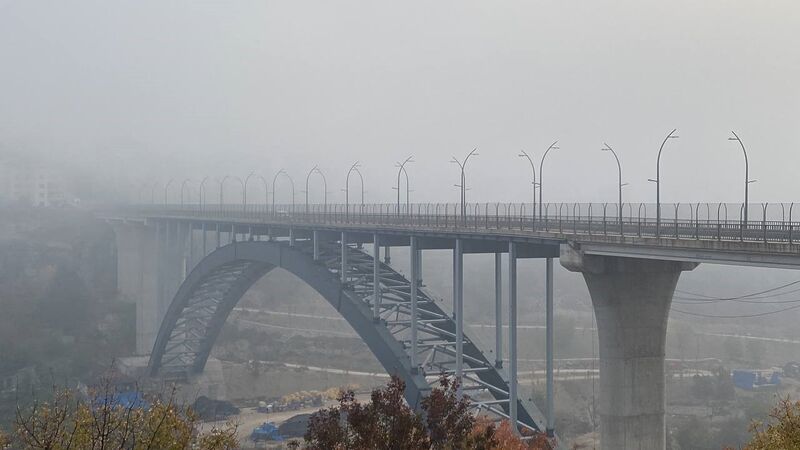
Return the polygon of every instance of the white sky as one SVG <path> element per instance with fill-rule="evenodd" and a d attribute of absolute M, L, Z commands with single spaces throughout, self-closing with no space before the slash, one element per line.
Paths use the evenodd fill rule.
<path fill-rule="evenodd" d="M 598 151 L 605 140 L 621 155 L 627 200 L 654 201 L 655 156 L 661 140 L 674 127 L 682 138 L 669 143 L 662 159 L 662 201 L 741 201 L 744 165 L 740 149 L 726 138 L 736 129 L 750 151 L 751 202 L 800 200 L 800 86 L 800 3 L 793 1 L 447 1 L 425 2 L 352 1 L 56 1 L 0 0 L 0 150 L 32 152 L 79 166 L 102 167 L 131 181 L 248 173 L 255 169 L 269 178 L 283 166 L 299 186 L 314 163 L 327 174 L 331 201 L 343 201 L 344 176 L 352 161 L 362 161 L 369 201 L 391 201 L 395 162 L 412 153 L 417 161 L 409 167 L 414 201 L 457 201 L 458 168 L 447 160 L 477 147 L 480 154 L 467 167 L 470 201 L 528 200 L 529 167 L 516 154 L 523 147 L 538 156 L 556 138 L 562 147 L 545 164 L 545 201 L 616 201 L 616 166 L 610 154 Z"/>

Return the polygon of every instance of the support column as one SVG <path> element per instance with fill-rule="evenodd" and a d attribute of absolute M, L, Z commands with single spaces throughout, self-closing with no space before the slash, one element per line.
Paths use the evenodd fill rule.
<path fill-rule="evenodd" d="M 495 329 L 496 333 L 495 340 L 495 368 L 502 368 L 503 362 L 503 330 L 502 307 L 502 253 L 495 253 Z"/>
<path fill-rule="evenodd" d="M 546 258 L 546 389 L 547 393 L 546 402 L 546 433 L 548 437 L 554 437 L 554 375 L 553 371 L 554 367 L 554 316 L 553 293 L 553 258 Z"/>
<path fill-rule="evenodd" d="M 319 234 L 317 230 L 313 230 L 313 259 L 314 261 L 318 261 L 320 256 L 319 249 Z"/>
<path fill-rule="evenodd" d="M 221 238 L 220 225 L 218 222 L 216 225 L 216 248 L 220 248 L 221 244 Z"/>
<path fill-rule="evenodd" d="M 162 292 L 159 302 L 159 326 L 162 319 L 165 315 L 174 296 L 183 280 L 182 278 L 184 266 L 184 252 L 185 240 L 182 231 L 181 223 L 176 221 L 165 221 L 162 225 L 165 231 L 164 235 L 165 239 L 161 248 L 161 268 Z"/>
<path fill-rule="evenodd" d="M 589 289 L 597 321 L 599 342 L 600 396 L 599 408 L 602 449 L 664 449 L 666 445 L 665 420 L 665 379 L 664 364 L 667 323 L 672 296 L 681 272 L 696 267 L 695 263 L 586 255 L 568 245 L 561 245 L 561 264 L 569 270 L 582 273 Z"/>
<path fill-rule="evenodd" d="M 161 306 L 164 302 L 165 292 L 165 281 L 168 277 L 165 273 L 165 259 L 166 252 L 165 250 L 168 245 L 168 233 L 165 232 L 166 223 L 161 221 L 156 221 L 156 259 L 155 264 L 158 275 L 157 280 L 157 296 L 155 308 L 157 318 L 160 317 Z"/>
<path fill-rule="evenodd" d="M 190 222 L 188 225 L 188 240 L 189 238 L 188 247 L 188 251 L 189 251 L 185 273 L 189 274 L 194 267 L 195 263 L 195 254 L 194 231 L 194 224 Z"/>
<path fill-rule="evenodd" d="M 346 232 L 341 232 L 341 272 L 340 276 L 342 285 L 347 282 L 348 261 L 347 242 Z"/>
<path fill-rule="evenodd" d="M 181 225 L 181 222 L 176 223 L 177 247 L 176 251 L 178 259 L 178 263 L 180 267 L 179 272 L 179 278 L 175 292 L 191 270 L 189 253 L 190 249 L 191 223 L 187 223 L 185 227 Z"/>
<path fill-rule="evenodd" d="M 423 254 L 422 250 L 421 250 L 417 252 L 418 277 L 416 281 L 419 286 L 423 286 Z"/>
<path fill-rule="evenodd" d="M 132 223 L 114 225 L 117 248 L 118 269 L 117 285 L 120 292 L 130 301 L 135 302 L 136 316 L 136 355 L 146 355 L 150 353 L 160 324 L 159 309 L 159 294 L 161 273 L 159 269 L 159 237 L 156 230 L 156 226 Z"/>
<path fill-rule="evenodd" d="M 455 279 L 454 294 L 455 292 L 454 309 L 456 334 L 456 379 L 459 383 L 459 387 L 457 392 L 459 399 L 464 394 L 460 385 L 463 380 L 463 241 L 456 238 L 456 242 L 454 255 L 455 259 L 454 274 Z"/>
<path fill-rule="evenodd" d="M 508 274 L 509 290 L 508 288 L 509 308 L 508 316 L 509 330 L 508 348 L 509 356 L 509 415 L 512 426 L 515 433 L 519 433 L 518 420 L 518 389 L 517 370 L 518 366 L 517 359 L 517 250 L 515 242 L 509 242 L 508 263 Z"/>
<path fill-rule="evenodd" d="M 419 364 L 417 360 L 418 352 L 418 310 L 417 306 L 418 286 L 417 281 L 419 277 L 418 273 L 419 269 L 418 264 L 418 245 L 417 238 L 413 236 L 410 239 L 410 262 L 411 268 L 410 283 L 411 323 L 410 329 L 411 335 L 411 367 L 412 373 L 417 373 Z"/>
<path fill-rule="evenodd" d="M 294 230 L 293 228 L 289 228 L 289 245 L 290 247 L 294 247 L 295 245 L 295 235 Z M 344 232 L 343 235 L 344 237 Z"/>
<path fill-rule="evenodd" d="M 380 307 L 382 298 L 379 273 L 380 271 L 380 251 L 379 236 L 376 232 L 373 237 L 373 312 L 373 318 L 376 322 L 380 320 Z"/>
<path fill-rule="evenodd" d="M 203 258 L 208 255 L 207 248 L 207 225 L 205 221 L 202 224 L 202 256 Z"/>
<path fill-rule="evenodd" d="M 384 249 L 384 263 L 388 265 L 389 264 L 391 263 L 390 248 L 390 246 L 385 246 Z"/>

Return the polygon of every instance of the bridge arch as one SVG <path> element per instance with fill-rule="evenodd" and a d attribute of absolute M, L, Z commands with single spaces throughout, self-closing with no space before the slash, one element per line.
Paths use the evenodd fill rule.
<path fill-rule="evenodd" d="M 444 370 L 445 365 L 430 366 L 432 371 L 412 370 L 408 343 L 403 338 L 403 329 L 408 327 L 408 320 L 401 317 L 405 309 L 401 302 L 386 302 L 385 294 L 380 304 L 387 311 L 378 322 L 374 319 L 370 296 L 365 297 L 363 286 L 356 286 L 354 282 L 342 283 L 339 272 L 340 262 L 337 258 L 337 245 L 320 246 L 321 256 L 316 262 L 313 258 L 313 247 L 309 241 L 300 241 L 292 248 L 287 242 L 267 241 L 232 242 L 216 250 L 200 261 L 183 282 L 168 308 L 157 335 L 148 368 L 151 376 L 160 375 L 182 377 L 202 372 L 215 342 L 230 313 L 249 288 L 272 269 L 279 267 L 293 274 L 315 290 L 338 311 L 365 343 L 387 372 L 399 376 L 406 384 L 405 398 L 412 407 L 419 408 L 421 399 L 429 392 L 439 370 Z M 508 414 L 508 378 L 501 368 L 497 368 L 469 338 L 464 338 L 465 390 L 470 383 L 475 396 L 492 397 L 490 401 L 475 403 L 503 417 Z M 450 315 L 441 310 L 427 293 L 420 291 L 420 318 L 429 320 L 420 330 L 448 339 L 455 335 L 455 324 Z M 408 293 L 408 280 L 385 264 L 381 264 L 382 291 L 403 299 Z M 518 404 L 518 417 L 521 425 L 538 430 L 545 419 L 529 398 L 521 398 Z M 348 247 L 348 263 L 372 271 L 373 259 L 357 248 Z M 454 348 L 445 343 L 425 357 L 426 362 L 454 355 Z M 370 277 L 355 276 L 362 280 Z"/>

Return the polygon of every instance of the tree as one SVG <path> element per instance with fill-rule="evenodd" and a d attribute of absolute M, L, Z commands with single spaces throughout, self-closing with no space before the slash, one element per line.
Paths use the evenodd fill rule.
<path fill-rule="evenodd" d="M 502 441 L 498 439 L 498 428 L 485 417 L 476 417 L 470 411 L 471 403 L 468 397 L 459 398 L 457 381 L 441 375 L 439 383 L 421 403 L 422 413 L 416 413 L 405 403 L 403 395 L 405 383 L 394 375 L 387 386 L 372 391 L 370 403 L 363 405 L 356 400 L 353 391 L 342 392 L 339 397 L 339 405 L 321 410 L 311 416 L 305 440 L 307 449 L 345 449 L 356 448 L 369 450 L 392 449 L 486 449 L 551 449 L 547 440 L 541 433 L 534 435 L 529 444 L 522 442 L 507 422 L 500 426 Z"/>
<path fill-rule="evenodd" d="M 780 400 L 778 404 L 769 415 L 772 420 L 772 423 L 767 423 L 756 421 L 751 425 L 752 440 L 744 449 L 749 450 L 794 449 L 800 448 L 800 401 L 792 402 L 788 397 Z"/>
<path fill-rule="evenodd" d="M 339 449 L 379 449 L 402 448 L 411 450 L 431 448 L 421 417 L 415 414 L 403 403 L 404 382 L 395 376 L 385 388 L 372 390 L 370 403 L 363 405 L 356 400 L 353 391 L 342 392 L 338 398 L 339 406 L 323 409 L 312 415 L 309 420 L 308 429 L 305 439 L 308 449 L 316 450 Z"/>
<path fill-rule="evenodd" d="M 73 391 L 66 389 L 57 389 L 52 399 L 46 402 L 36 402 L 29 408 L 18 407 L 15 422 L 15 429 L 9 440 L 13 448 L 28 450 L 51 449 L 70 450 L 113 448 L 136 450 L 151 449 L 186 450 L 190 449 L 211 450 L 224 450 L 238 448 L 235 426 L 212 429 L 209 433 L 201 435 L 197 432 L 198 420 L 190 409 L 180 407 L 176 404 L 174 390 L 165 401 L 158 399 L 132 401 L 123 406 L 110 381 L 106 380 L 98 390 L 93 390 L 87 400 L 83 400 Z"/>
<path fill-rule="evenodd" d="M 469 412 L 470 402 L 468 397 L 464 396 L 459 399 L 458 392 L 459 387 L 458 380 L 442 376 L 439 380 L 439 387 L 433 389 L 430 395 L 422 400 L 422 408 L 425 413 L 425 420 L 430 438 L 431 448 L 436 449 L 469 448 L 491 448 L 494 442 L 494 424 L 487 424 L 484 428 L 484 432 L 473 433 L 476 427 L 476 418 Z"/>

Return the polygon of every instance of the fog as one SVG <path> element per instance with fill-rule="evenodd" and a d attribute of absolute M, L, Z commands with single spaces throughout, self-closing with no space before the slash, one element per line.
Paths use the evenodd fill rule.
<path fill-rule="evenodd" d="M 340 201 L 347 167 L 361 160 L 369 202 L 391 201 L 395 162 L 413 154 L 416 161 L 409 168 L 413 201 L 458 201 L 458 170 L 448 159 L 477 147 L 479 152 L 467 169 L 470 201 L 520 201 L 529 198 L 529 167 L 515 155 L 523 148 L 538 157 L 553 140 L 561 146 L 545 163 L 544 201 L 615 201 L 617 168 L 611 155 L 599 151 L 604 141 L 613 146 L 622 160 L 627 201 L 653 201 L 656 153 L 663 137 L 675 127 L 681 139 L 669 142 L 662 159 L 662 201 L 741 201 L 744 163 L 740 148 L 726 139 L 735 129 L 749 149 L 752 203 L 796 199 L 800 108 L 800 33 L 800 7 L 796 2 L 696 1 L 495 2 L 230 2 L 92 1 L 46 2 L 1 0 L 0 7 L 0 147 L 3 155 L 24 154 L 135 189 L 145 182 L 259 172 L 269 178 L 282 167 L 298 181 L 317 163 L 329 180 L 329 201 Z"/>
<path fill-rule="evenodd" d="M 59 384 L 92 397 L 106 374 L 118 375 L 114 389 L 132 394 L 130 411 L 174 384 L 187 404 L 205 397 L 204 420 L 217 421 L 222 407 L 242 448 L 268 423 L 287 424 L 332 402 L 343 387 L 365 397 L 393 371 L 405 379 L 407 399 L 419 400 L 438 371 L 464 377 L 459 388 L 514 417 L 517 391 L 554 419 L 527 425 L 559 433 L 570 448 L 638 448 L 740 448 L 750 441 L 749 421 L 767 419 L 776 399 L 800 396 L 799 279 L 797 269 L 797 211 L 775 203 L 800 201 L 800 88 L 800 2 L 784 0 L 572 1 L 314 1 L 0 0 L 0 449 L 31 434 L 19 422 Z M 407 242 L 388 221 L 370 227 L 304 215 L 300 228 L 288 207 L 273 208 L 269 215 L 223 217 L 214 209 L 191 213 L 117 207 L 128 202 L 176 203 L 188 185 L 187 203 L 198 202 L 200 179 L 210 179 L 205 202 L 239 203 L 240 185 L 229 178 L 257 174 L 246 193 L 250 205 L 267 201 L 262 184 L 278 180 L 275 204 L 292 201 L 281 170 L 293 177 L 296 203 L 303 203 L 306 177 L 315 168 L 328 180 L 325 195 L 318 176 L 311 178 L 310 203 L 343 203 L 347 170 L 358 161 L 368 203 L 392 203 L 398 163 L 413 155 L 408 170 L 411 203 L 460 201 L 458 160 L 477 148 L 466 169 L 467 202 L 530 202 L 531 168 L 519 151 L 530 153 L 538 171 L 543 153 L 554 141 L 539 180 L 544 202 L 608 203 L 609 208 L 572 209 L 572 230 L 557 220 L 535 221 L 495 213 L 495 226 L 474 220 L 475 234 L 454 225 L 452 207 Z M 618 164 L 604 146 L 612 146 L 621 161 L 624 202 L 654 202 L 658 147 L 673 128 L 680 139 L 667 140 L 660 164 L 660 202 L 685 205 L 665 208 L 654 226 L 655 207 L 644 208 L 644 221 L 617 222 Z M 771 209 L 710 206 L 744 201 L 745 157 L 733 131 L 748 150 L 750 203 L 771 203 Z M 562 255 L 550 285 L 546 268 L 559 246 Z M 384 267 L 371 259 L 383 245 Z M 467 350 L 455 342 L 464 330 Z M 301 420 L 293 436 L 306 434 Z M 424 258 L 412 251 L 422 242 Z"/>

